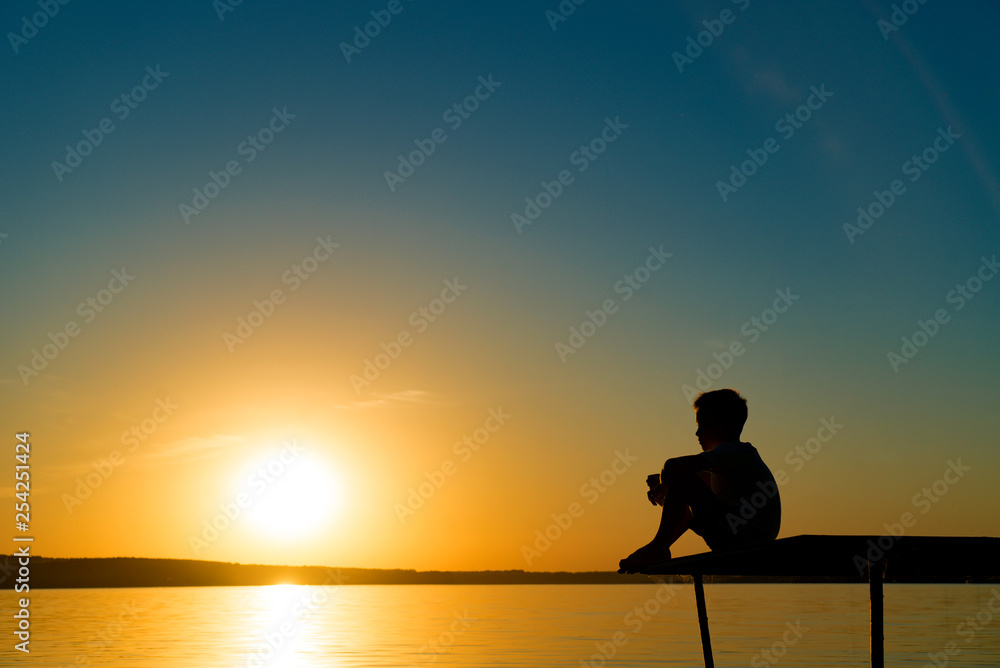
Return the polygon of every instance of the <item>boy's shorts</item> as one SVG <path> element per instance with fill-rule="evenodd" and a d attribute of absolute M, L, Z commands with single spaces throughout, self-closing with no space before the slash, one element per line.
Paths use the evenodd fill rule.
<path fill-rule="evenodd" d="M 765 532 L 754 525 L 742 519 L 736 509 L 730 509 L 720 502 L 720 507 L 708 509 L 704 508 L 692 508 L 692 518 L 689 524 L 689 529 L 703 538 L 712 551 L 745 546 L 772 539 Z M 735 518 L 732 523 L 736 526 L 730 526 L 730 518 Z"/>

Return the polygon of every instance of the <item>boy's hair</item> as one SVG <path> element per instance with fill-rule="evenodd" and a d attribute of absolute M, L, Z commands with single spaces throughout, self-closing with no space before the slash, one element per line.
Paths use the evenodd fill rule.
<path fill-rule="evenodd" d="M 693 404 L 698 416 L 700 423 L 709 423 L 720 426 L 729 434 L 738 437 L 742 431 L 748 416 L 748 412 L 746 399 L 736 391 L 732 389 L 723 389 L 715 391 L 703 392 L 697 397 Z"/>

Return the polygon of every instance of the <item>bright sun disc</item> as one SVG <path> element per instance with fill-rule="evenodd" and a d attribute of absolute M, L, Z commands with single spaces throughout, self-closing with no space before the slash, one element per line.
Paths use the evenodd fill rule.
<path fill-rule="evenodd" d="M 275 459 L 262 466 L 255 467 L 255 472 L 251 480 L 252 504 L 248 511 L 248 523 L 268 537 L 283 538 L 302 538 L 323 527 L 339 508 L 342 489 L 340 482 L 323 461 L 315 457 L 303 456 L 290 463 L 275 465 Z"/>

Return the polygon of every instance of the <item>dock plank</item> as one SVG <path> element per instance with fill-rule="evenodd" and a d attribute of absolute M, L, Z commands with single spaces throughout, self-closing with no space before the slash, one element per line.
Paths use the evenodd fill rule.
<path fill-rule="evenodd" d="M 893 536 L 865 535 L 799 535 L 743 548 L 704 553 L 680 557 L 645 568 L 639 572 L 651 575 L 749 576 L 776 582 L 807 582 L 811 581 L 868 582 L 867 566 L 869 559 L 885 561 L 884 583 L 959 583 L 996 582 L 1000 577 L 1000 538 L 988 537 Z"/>

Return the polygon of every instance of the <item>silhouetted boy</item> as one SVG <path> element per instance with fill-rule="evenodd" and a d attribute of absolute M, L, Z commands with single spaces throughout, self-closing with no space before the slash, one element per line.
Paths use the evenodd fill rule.
<path fill-rule="evenodd" d="M 696 434 L 703 451 L 699 454 L 668 459 L 659 475 L 652 474 L 646 479 L 650 489 L 647 495 L 652 503 L 664 506 L 659 527 L 652 541 L 619 562 L 621 572 L 636 572 L 651 564 L 671 559 L 670 547 L 688 528 L 700 535 L 712 551 L 776 539 L 780 525 L 780 498 L 774 477 L 753 446 L 739 440 L 748 414 L 745 398 L 731 388 L 703 393 L 694 402 L 698 427 Z"/>

